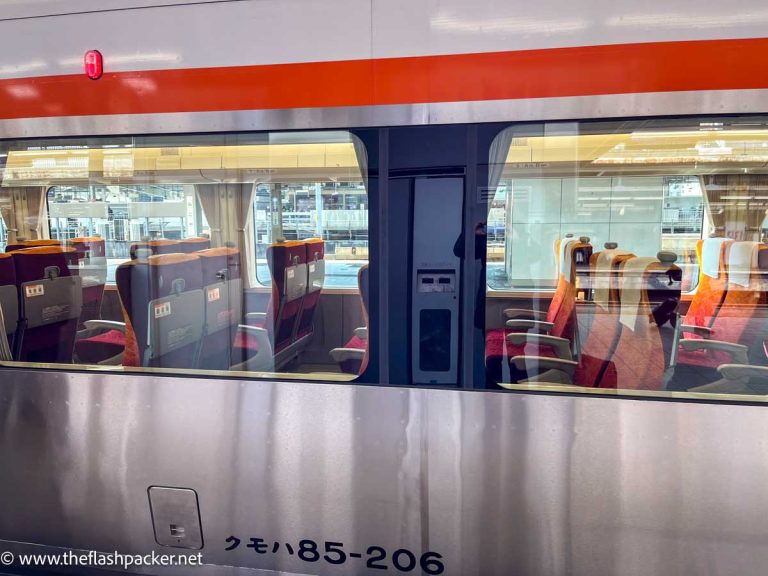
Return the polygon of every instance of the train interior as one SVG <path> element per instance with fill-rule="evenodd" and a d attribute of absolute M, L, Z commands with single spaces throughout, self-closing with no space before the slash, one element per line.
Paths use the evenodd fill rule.
<path fill-rule="evenodd" d="M 768 373 L 765 275 L 768 270 L 768 174 L 768 129 L 763 119 L 672 120 L 391 128 L 383 145 L 380 130 L 157 137 L 125 137 L 5 142 L 2 150 L 0 300 L 5 337 L 0 339 L 0 355 L 5 363 L 105 370 L 308 378 L 332 381 L 383 381 L 375 358 L 387 359 L 389 383 L 455 386 L 503 391 L 522 389 L 649 394 L 710 393 L 765 394 Z M 390 336 L 379 340 L 381 325 Z"/>
<path fill-rule="evenodd" d="M 507 153 L 489 209 L 485 362 L 488 387 L 518 388 L 550 386 L 643 392 L 765 394 L 768 390 L 766 346 L 766 274 L 768 270 L 768 177 L 764 174 L 768 145 L 763 125 L 746 122 L 700 122 L 686 128 L 661 124 L 618 126 L 588 134 L 531 132 L 511 128 L 498 137 Z"/>
<path fill-rule="evenodd" d="M 309 374 L 329 380 L 350 380 L 366 367 L 367 315 L 365 310 L 368 246 L 367 198 L 360 154 L 366 154 L 346 132 L 319 135 L 263 135 L 247 138 L 208 139 L 143 145 L 134 139 L 112 139 L 95 144 L 45 144 L 6 151 L 1 196 L 5 246 L 0 262 L 3 267 L 2 307 L 6 327 L 3 360 L 25 363 L 97 366 L 101 369 L 249 373 Z"/>

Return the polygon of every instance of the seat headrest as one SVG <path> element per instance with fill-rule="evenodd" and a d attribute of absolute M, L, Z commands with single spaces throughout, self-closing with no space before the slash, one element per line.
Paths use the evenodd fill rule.
<path fill-rule="evenodd" d="M 657 258 L 661 263 L 668 264 L 674 264 L 677 260 L 678 257 L 676 253 L 672 251 L 662 250 L 657 253 Z"/>
<path fill-rule="evenodd" d="M 105 239 L 101 237 L 95 236 L 97 237 L 83 237 L 73 238 L 67 241 L 67 243 L 74 244 L 104 243 Z"/>
<path fill-rule="evenodd" d="M 643 302 L 643 291 L 647 290 L 646 273 L 650 267 L 659 263 L 658 259 L 654 257 L 635 257 L 626 261 L 621 270 L 620 293 L 621 306 L 620 313 L 620 322 L 632 331 L 636 329 L 638 319 L 642 316 L 647 319 L 647 313 L 643 314 L 640 307 Z"/>
<path fill-rule="evenodd" d="M 752 273 L 759 270 L 758 262 L 758 254 L 761 244 L 757 242 L 747 241 L 742 242 L 734 242 L 730 247 L 728 258 L 728 264 L 729 284 L 735 284 L 736 286 L 749 287 Z"/>
<path fill-rule="evenodd" d="M 718 278 L 721 271 L 728 257 L 728 250 L 734 241 L 729 238 L 713 237 L 702 240 L 701 257 L 701 273 L 712 278 Z"/>
<path fill-rule="evenodd" d="M 239 255 L 239 250 L 235 248 L 231 247 L 219 247 L 217 248 L 211 248 L 195 252 L 195 255 L 204 258 L 228 257 L 233 256 Z"/>
<path fill-rule="evenodd" d="M 614 249 L 599 251 L 596 257 L 592 281 L 594 290 L 593 295 L 593 302 L 598 306 L 606 310 L 610 303 L 610 293 L 613 268 L 613 264 L 616 257 L 626 255 L 631 255 L 630 251 Z"/>
<path fill-rule="evenodd" d="M 172 253 L 170 254 L 160 254 L 151 256 L 147 258 L 147 263 L 152 266 L 162 266 L 175 265 L 199 261 L 199 257 L 195 254 Z"/>
<path fill-rule="evenodd" d="M 64 247 L 60 245 L 44 245 L 33 247 L 20 249 L 12 252 L 13 257 L 21 257 L 48 254 L 76 254 L 77 251 L 71 247 Z"/>
<path fill-rule="evenodd" d="M 566 280 L 570 282 L 573 278 L 570 278 L 570 272 L 572 269 L 572 249 L 577 244 L 577 240 L 569 239 L 568 240 L 564 240 L 560 243 L 558 260 L 559 264 L 559 271 L 561 276 L 566 276 Z"/>

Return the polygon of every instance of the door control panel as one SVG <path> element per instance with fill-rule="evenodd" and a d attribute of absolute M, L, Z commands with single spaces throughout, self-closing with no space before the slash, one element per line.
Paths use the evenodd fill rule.
<path fill-rule="evenodd" d="M 203 549 L 203 538 L 201 526 L 197 493 L 193 489 L 183 488 L 153 486 L 148 489 L 149 502 L 156 542 L 163 546 L 191 549 Z"/>
<path fill-rule="evenodd" d="M 419 293 L 432 293 L 436 292 L 443 293 L 454 293 L 456 290 L 456 272 L 453 270 L 418 270 L 417 275 L 417 287 Z"/>

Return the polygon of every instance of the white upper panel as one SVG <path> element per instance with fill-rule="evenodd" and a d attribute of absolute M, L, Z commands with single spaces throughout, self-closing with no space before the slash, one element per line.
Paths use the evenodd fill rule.
<path fill-rule="evenodd" d="M 370 58 L 370 3 L 363 0 L 333 0 L 326 3 L 315 0 L 251 0 L 242 1 L 75 14 L 53 17 L 0 21 L 0 78 L 83 73 L 83 56 L 88 49 L 98 49 L 103 53 L 106 72 L 179 68 L 192 68 Z M 311 87 L 297 86 L 296 90 L 311 90 Z"/>
<path fill-rule="evenodd" d="M 768 3 L 752 0 L 730 0 L 726 2 L 702 2 L 698 0 L 644 0 L 550 0 L 543 2 L 516 0 L 373 0 L 374 41 L 373 46 L 374 57 L 483 52 L 561 47 L 665 41 L 763 37 L 768 34 Z"/>
<path fill-rule="evenodd" d="M 727 2 L 637 0 L 552 0 L 541 2 L 513 0 L 251 0 L 145 7 L 149 4 L 167 4 L 170 0 L 117 0 L 108 4 L 112 10 L 43 17 L 30 16 L 92 10 L 105 3 L 94 0 L 0 0 L 0 78 L 82 73 L 82 56 L 87 49 L 99 49 L 104 55 L 106 71 L 119 71 L 323 61 L 512 50 L 660 41 L 761 37 L 768 35 L 768 7 L 763 0 L 731 0 Z"/>
<path fill-rule="evenodd" d="M 0 0 L 0 19 L 26 18 L 84 12 L 110 10 L 120 10 L 132 8 L 151 7 L 175 4 L 191 4 L 211 2 L 243 1 L 241 0 L 185 0 L 181 2 L 177 0 L 109 0 L 107 5 L 104 0 Z"/>

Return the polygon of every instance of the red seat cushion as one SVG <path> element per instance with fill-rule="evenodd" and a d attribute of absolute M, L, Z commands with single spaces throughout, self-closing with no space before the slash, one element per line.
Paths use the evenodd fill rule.
<path fill-rule="evenodd" d="M 367 349 L 367 339 L 361 339 L 355 335 L 346 343 L 345 348 L 348 348 L 364 350 Z"/>
<path fill-rule="evenodd" d="M 259 350 L 259 346 L 258 341 L 254 335 L 245 331 L 238 331 L 235 336 L 234 345 L 234 349 L 246 350 L 253 353 L 257 353 Z M 253 354 L 248 354 L 245 356 L 250 356 Z"/>
<path fill-rule="evenodd" d="M 75 348 L 77 355 L 81 362 L 94 364 L 123 352 L 126 340 L 124 333 L 118 330 L 110 330 L 101 334 L 80 340 L 75 343 Z"/>

